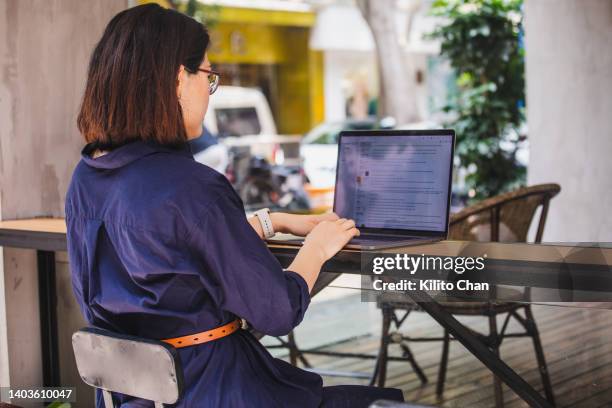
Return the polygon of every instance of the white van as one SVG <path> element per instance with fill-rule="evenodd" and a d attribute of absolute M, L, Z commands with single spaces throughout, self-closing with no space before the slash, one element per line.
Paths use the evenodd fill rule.
<path fill-rule="evenodd" d="M 263 134 L 276 134 L 277 130 L 272 115 L 268 102 L 262 92 L 257 89 L 232 86 L 220 86 L 215 94 L 210 97 L 208 111 L 204 121 L 205 126 L 214 134 L 221 138 Z"/>
<path fill-rule="evenodd" d="M 246 146 L 250 147 L 251 154 L 264 157 L 273 163 L 282 164 L 284 160 L 286 145 L 291 144 L 299 144 L 301 136 L 278 136 L 275 124 L 268 101 L 263 93 L 259 89 L 231 86 L 220 86 L 216 93 L 210 97 L 208 111 L 205 117 L 204 124 L 210 132 L 218 137 L 219 141 L 228 147 L 241 146 Z"/>

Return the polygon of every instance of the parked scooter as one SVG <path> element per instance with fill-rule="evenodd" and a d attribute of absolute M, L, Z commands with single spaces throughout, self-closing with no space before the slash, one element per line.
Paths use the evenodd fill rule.
<path fill-rule="evenodd" d="M 242 199 L 247 210 L 253 210 L 266 207 L 272 209 L 293 212 L 304 212 L 310 209 L 309 199 L 303 187 L 304 183 L 304 176 L 301 168 L 276 165 L 272 165 L 264 158 L 251 155 L 248 147 L 236 147 L 230 149 L 230 163 L 226 175 Z"/>

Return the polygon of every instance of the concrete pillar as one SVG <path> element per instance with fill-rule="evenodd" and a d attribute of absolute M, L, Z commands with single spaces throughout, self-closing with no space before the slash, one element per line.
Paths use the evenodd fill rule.
<path fill-rule="evenodd" d="M 73 168 L 79 159 L 79 153 L 83 144 L 75 123 L 84 85 L 88 61 L 94 46 L 111 17 L 127 6 L 127 0 L 0 0 L 0 219 L 10 219 L 40 216 L 63 216 L 64 198 Z M 0 255 L 0 386 L 42 386 L 36 257 L 35 251 L 4 248 Z M 62 361 L 61 373 L 65 385 L 76 385 L 69 341 L 70 331 L 81 322 L 74 305 L 75 301 L 69 283 L 69 272 L 63 254 L 58 254 L 57 274 L 60 328 L 60 357 Z M 79 406 L 91 406 L 84 394 Z"/>
<path fill-rule="evenodd" d="M 545 241 L 587 242 L 612 241 L 612 218 L 609 213 L 612 204 L 612 0 L 525 0 L 527 107 L 530 143 L 529 183 L 556 182 L 562 186 L 561 194 L 552 203 L 544 237 Z"/>

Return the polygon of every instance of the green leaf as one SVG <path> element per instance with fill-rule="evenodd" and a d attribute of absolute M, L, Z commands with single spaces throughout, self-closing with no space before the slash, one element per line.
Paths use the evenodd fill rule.
<path fill-rule="evenodd" d="M 527 170 L 517 162 L 515 155 L 517 139 L 511 135 L 524 119 L 524 51 L 519 44 L 519 35 L 522 25 L 522 0 L 435 0 L 432 5 L 432 14 L 443 17 L 444 23 L 427 36 L 441 41 L 441 55 L 448 59 L 456 74 L 456 91 L 452 93 L 443 109 L 453 118 L 448 125 L 457 131 L 457 156 L 462 166 L 476 170 L 465 179 L 469 189 L 474 189 L 477 198 L 484 198 L 524 184 Z M 500 148 L 500 142 L 506 140 L 511 147 L 508 152 Z"/>

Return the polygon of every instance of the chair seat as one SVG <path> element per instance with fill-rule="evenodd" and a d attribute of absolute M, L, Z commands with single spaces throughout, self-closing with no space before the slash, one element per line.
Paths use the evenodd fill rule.
<path fill-rule="evenodd" d="M 524 306 L 525 305 L 517 302 L 525 301 L 523 292 L 510 287 L 498 286 L 496 289 L 496 294 L 495 298 L 504 299 L 504 301 L 466 301 L 460 297 L 454 296 L 440 292 L 432 296 L 440 306 L 450 313 L 460 315 L 481 315 L 505 313 Z M 420 310 L 420 307 L 410 299 L 408 295 L 401 293 L 384 293 L 378 297 L 377 302 L 379 307 L 387 307 L 395 309 L 412 310 Z"/>

